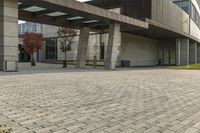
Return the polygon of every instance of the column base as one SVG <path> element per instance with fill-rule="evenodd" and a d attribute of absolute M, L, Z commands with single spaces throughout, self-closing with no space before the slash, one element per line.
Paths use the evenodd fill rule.
<path fill-rule="evenodd" d="M 116 61 L 112 61 L 110 62 L 106 62 L 105 69 L 111 70 L 115 70 L 116 68 Z"/>
<path fill-rule="evenodd" d="M 5 62 L 0 62 L 1 66 L 0 64 L 0 71 L 11 72 L 18 72 L 18 61 L 3 61 Z"/>
<path fill-rule="evenodd" d="M 76 68 L 85 68 L 86 65 L 85 62 L 79 62 L 76 64 Z"/>

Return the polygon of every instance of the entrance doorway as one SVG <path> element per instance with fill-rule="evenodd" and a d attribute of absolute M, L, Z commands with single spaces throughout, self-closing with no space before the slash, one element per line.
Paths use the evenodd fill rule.
<path fill-rule="evenodd" d="M 159 49 L 159 65 L 170 65 L 170 52 L 169 48 L 161 47 Z"/>
<path fill-rule="evenodd" d="M 159 46 L 158 51 L 158 65 L 175 65 L 175 47 L 172 45 L 162 45 L 164 46 Z"/>
<path fill-rule="evenodd" d="M 23 44 L 19 44 L 18 47 L 19 55 L 18 53 L 19 62 L 30 62 L 31 61 L 31 57 L 30 56 L 25 50 L 22 45 Z"/>

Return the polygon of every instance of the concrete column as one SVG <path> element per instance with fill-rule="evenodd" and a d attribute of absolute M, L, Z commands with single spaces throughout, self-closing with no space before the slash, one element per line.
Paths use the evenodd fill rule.
<path fill-rule="evenodd" d="M 79 68 L 84 68 L 86 64 L 87 52 L 89 40 L 89 33 L 90 29 L 85 27 L 81 29 L 80 32 L 79 42 L 78 49 L 77 58 L 77 62 L 76 67 Z"/>
<path fill-rule="evenodd" d="M 200 63 L 200 43 L 197 47 L 197 63 Z"/>
<path fill-rule="evenodd" d="M 180 55 L 181 41 L 180 39 L 176 39 L 176 65 L 179 66 L 180 66 L 180 59 L 181 59 Z"/>
<path fill-rule="evenodd" d="M 180 65 L 189 65 L 189 50 L 190 52 L 189 47 L 189 39 L 181 39 L 181 43 L 180 54 L 180 58 L 181 56 L 180 61 Z"/>
<path fill-rule="evenodd" d="M 197 43 L 195 42 L 191 42 L 190 45 L 190 64 L 197 64 Z"/>
<path fill-rule="evenodd" d="M 0 70 L 3 71 L 15 71 L 17 70 L 18 54 L 18 1 L 16 0 L 1 0 L 0 3 Z"/>
<path fill-rule="evenodd" d="M 120 41 L 120 24 L 112 23 L 114 24 L 110 24 L 109 35 L 107 49 L 106 59 L 105 64 L 105 68 L 108 69 L 114 70 L 116 68 L 117 56 L 118 52 L 118 48 Z"/>

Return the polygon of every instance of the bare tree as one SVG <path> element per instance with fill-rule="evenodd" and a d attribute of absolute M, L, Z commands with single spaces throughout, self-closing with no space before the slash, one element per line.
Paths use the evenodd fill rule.
<path fill-rule="evenodd" d="M 63 62 L 63 68 L 66 68 L 67 66 L 67 52 L 72 50 L 72 44 L 73 44 L 75 40 L 75 36 L 77 35 L 77 31 L 73 29 L 65 27 L 60 27 L 57 32 L 58 37 L 59 39 L 60 45 L 59 47 L 61 51 L 65 54 L 65 58 Z"/>

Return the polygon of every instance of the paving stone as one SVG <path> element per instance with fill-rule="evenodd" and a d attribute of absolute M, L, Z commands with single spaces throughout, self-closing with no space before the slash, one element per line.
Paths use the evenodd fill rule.
<path fill-rule="evenodd" d="M 14 133 L 70 133 L 74 132 L 81 133 L 119 133 L 185 133 L 200 133 L 200 78 L 200 71 L 193 71 L 177 70 L 157 68 L 135 68 L 123 69 L 119 68 L 115 71 L 109 71 L 102 68 L 92 69 L 90 67 L 85 69 L 76 69 L 70 66 L 66 69 L 62 69 L 60 65 L 50 65 L 38 63 L 36 67 L 32 68 L 26 68 L 17 73 L 8 73 L 0 72 L 0 125 L 6 125 L 14 130 Z"/>
<path fill-rule="evenodd" d="M 195 128 L 190 128 L 183 133 L 200 133 L 200 130 L 199 130 Z"/>

